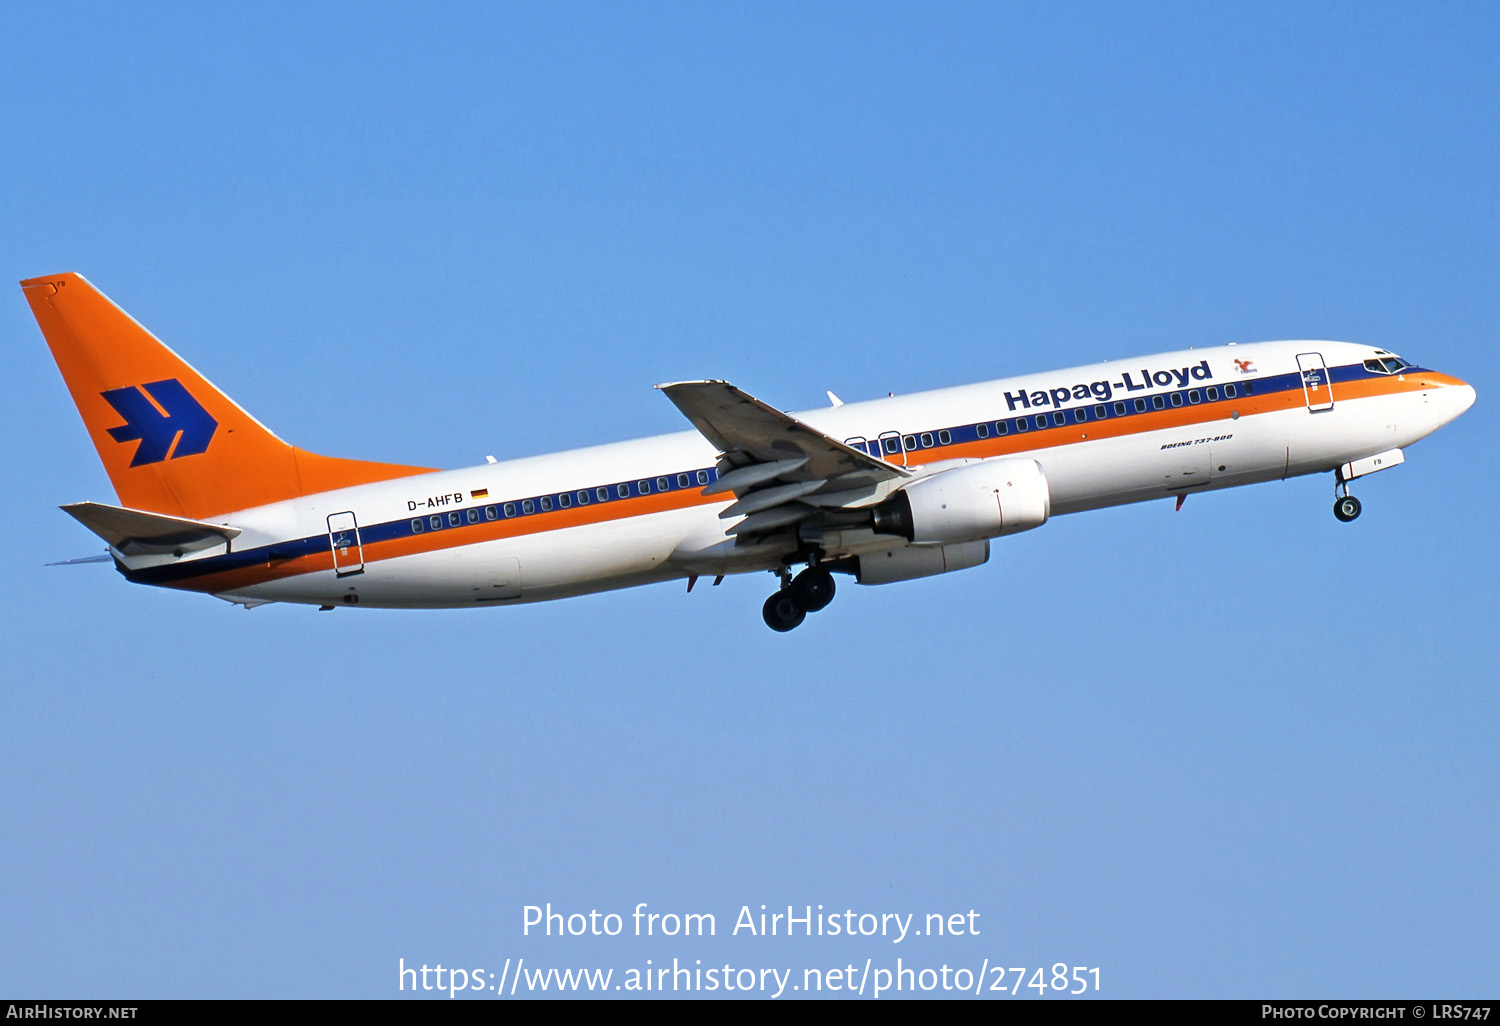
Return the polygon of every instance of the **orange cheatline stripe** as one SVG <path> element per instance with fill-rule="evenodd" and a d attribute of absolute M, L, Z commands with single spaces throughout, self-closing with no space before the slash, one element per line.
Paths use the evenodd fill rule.
<path fill-rule="evenodd" d="M 1239 411 L 1242 417 L 1306 407 L 1302 389 L 1287 389 L 1279 392 L 1167 409 L 1032 431 L 942 447 L 941 459 L 1023 456 L 1059 446 L 1218 422 L 1233 424 L 1223 411 Z M 705 496 L 693 489 L 587 505 L 451 528 L 362 545 L 365 565 L 401 557 L 699 506 L 720 505 L 732 500 L 722 495 Z M 207 593 L 227 592 L 290 577 L 333 570 L 331 550 L 313 555 L 166 582 L 162 586 Z M 1421 390 L 1445 376 L 1426 375 L 1402 382 L 1395 377 L 1340 383 L 1334 389 L 1334 403 Z"/>
<path fill-rule="evenodd" d="M 695 507 L 727 504 L 733 497 L 703 495 L 695 489 L 624 499 L 616 499 L 567 509 L 446 528 L 361 545 L 366 565 L 390 559 L 493 541 Z M 207 593 L 226 592 L 290 577 L 334 569 L 331 550 L 318 554 L 165 582 L 161 586 Z"/>

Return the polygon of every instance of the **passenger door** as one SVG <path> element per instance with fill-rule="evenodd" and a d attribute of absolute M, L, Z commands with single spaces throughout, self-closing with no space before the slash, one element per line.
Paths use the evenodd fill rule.
<path fill-rule="evenodd" d="M 1307 406 L 1310 412 L 1320 412 L 1331 410 L 1334 406 L 1328 370 L 1320 353 L 1305 353 L 1297 356 Z"/>
<path fill-rule="evenodd" d="M 353 512 L 347 511 L 329 515 L 327 521 L 334 568 L 337 576 L 342 577 L 363 573 L 362 547 L 356 518 Z"/>

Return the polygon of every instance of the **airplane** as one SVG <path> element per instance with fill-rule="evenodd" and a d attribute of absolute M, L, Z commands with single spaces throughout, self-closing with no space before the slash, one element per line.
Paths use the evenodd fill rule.
<path fill-rule="evenodd" d="M 789 631 L 833 600 L 836 573 L 875 586 L 967 569 L 987 562 L 993 540 L 1042 526 L 1052 517 L 1125 504 L 1197 493 L 1315 473 L 1333 473 L 1336 518 L 1347 523 L 1361 514 L 1351 481 L 1402 464 L 1405 448 L 1461 415 L 1475 400 L 1474 387 L 1374 346 L 1339 341 L 1277 341 L 1198 348 L 865 401 L 786 413 L 719 379 L 658 384 L 693 430 L 451 470 L 318 456 L 282 441 L 75 272 L 23 280 L 21 286 L 121 503 L 79 502 L 61 507 L 109 545 L 106 558 L 130 582 L 205 593 L 248 607 L 274 602 L 383 608 L 458 608 L 535 602 L 656 583 L 770 571 L 780 584 L 762 607 L 772 630 Z"/>

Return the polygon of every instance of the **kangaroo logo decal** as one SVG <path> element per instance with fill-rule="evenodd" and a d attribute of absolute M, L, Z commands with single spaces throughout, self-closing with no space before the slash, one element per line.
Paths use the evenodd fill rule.
<path fill-rule="evenodd" d="M 176 378 L 146 384 L 104 391 L 100 395 L 127 421 L 123 426 L 107 429 L 116 442 L 140 441 L 129 467 L 148 465 L 205 452 L 218 426 L 217 422 Z"/>

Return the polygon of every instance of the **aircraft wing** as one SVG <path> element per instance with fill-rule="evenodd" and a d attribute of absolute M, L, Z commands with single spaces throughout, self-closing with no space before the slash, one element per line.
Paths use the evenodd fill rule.
<path fill-rule="evenodd" d="M 847 445 L 770 406 L 725 381 L 709 380 L 665 384 L 657 386 L 722 454 L 719 477 L 704 493 L 733 492 L 739 500 L 719 515 L 723 518 L 743 516 L 747 519 L 729 530 L 731 534 L 757 533 L 793 524 L 820 509 L 863 506 L 883 496 L 891 483 L 910 477 L 909 471 Z"/>

